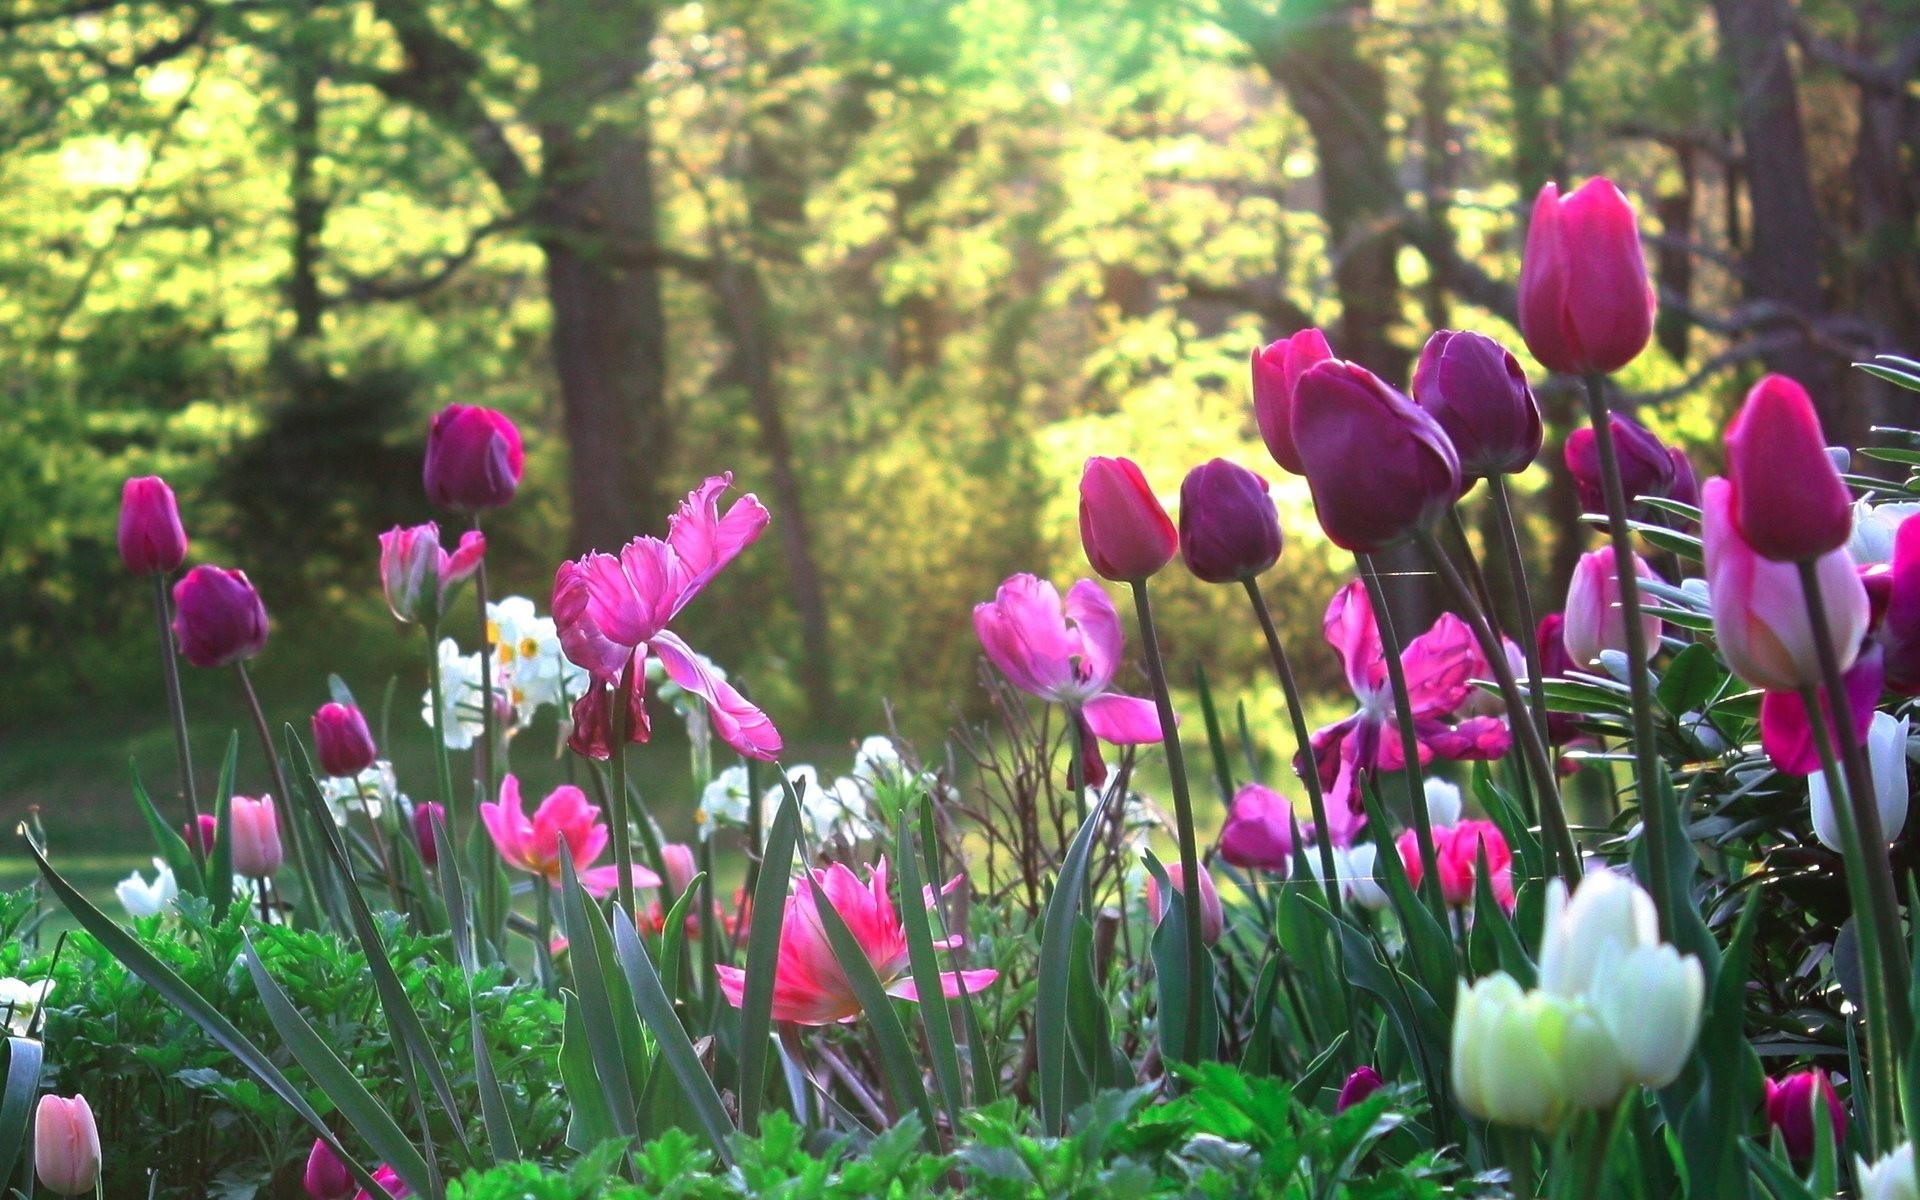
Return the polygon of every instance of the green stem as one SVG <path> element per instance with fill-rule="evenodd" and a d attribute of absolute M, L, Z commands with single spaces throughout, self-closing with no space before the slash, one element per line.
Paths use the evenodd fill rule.
<path fill-rule="evenodd" d="M 304 843 L 299 834 L 295 801 L 279 755 L 276 751 L 265 715 L 244 660 L 234 664 L 259 740 L 268 763 L 281 808 L 278 829 L 300 871 L 309 898 L 319 887 L 319 880 L 304 857 Z"/>
<path fill-rule="evenodd" d="M 423 627 L 427 635 L 430 696 L 435 718 L 433 732 L 439 789 L 446 816 L 449 846 L 458 852 L 458 815 L 460 807 L 454 795 L 450 758 L 446 743 L 446 725 L 450 721 L 445 704 L 438 646 L 439 642 L 437 623 L 429 623 Z"/>
<path fill-rule="evenodd" d="M 476 755 L 476 766 L 483 796 L 492 797 L 496 795 L 494 760 L 497 721 L 492 684 L 492 661 L 494 653 L 491 624 L 488 613 L 488 590 L 486 564 L 484 554 L 477 565 L 474 577 L 475 592 L 482 646 L 479 658 L 483 734 Z M 480 513 L 473 514 L 473 531 L 482 533 Z"/>
<path fill-rule="evenodd" d="M 1423 870 L 1421 892 L 1434 916 L 1444 928 L 1447 923 L 1432 828 L 1419 769 L 1419 746 L 1402 659 L 1402 648 L 1387 607 L 1385 591 L 1371 555 L 1356 554 L 1378 631 L 1380 635 L 1401 745 L 1408 802 Z"/>
<path fill-rule="evenodd" d="M 625 751 L 629 733 L 626 697 L 636 666 L 630 659 L 621 681 L 610 699 L 610 751 L 612 782 L 610 790 L 610 822 L 616 869 L 618 873 L 617 889 L 618 901 L 630 917 L 636 914 L 632 873 L 633 864 L 626 778 Z"/>
<path fill-rule="evenodd" d="M 1549 743 L 1548 718 L 1543 684 L 1544 676 L 1537 637 L 1538 623 L 1527 580 L 1526 566 L 1518 535 L 1505 476 L 1496 474 L 1487 480 L 1502 534 L 1502 545 L 1508 568 L 1509 584 L 1517 617 L 1523 625 L 1516 635 L 1528 670 L 1528 710 L 1543 743 Z"/>
<path fill-rule="evenodd" d="M 1199 1062 L 1200 1004 L 1212 1000 L 1201 995 L 1200 986 L 1205 974 L 1205 949 L 1202 941 L 1198 851 L 1190 795 L 1179 735 L 1148 593 L 1147 579 L 1130 581 L 1143 643 L 1143 655 L 1152 685 L 1165 746 L 1175 806 L 1176 825 L 1183 876 L 1182 881 L 1187 974 L 1185 985 L 1187 996 L 1183 1057 L 1188 1063 Z"/>
<path fill-rule="evenodd" d="M 192 818 L 191 827 L 197 831 L 201 814 L 197 800 L 197 790 L 191 763 L 191 754 L 175 643 L 171 631 L 171 605 L 164 573 L 155 573 L 151 576 L 155 598 L 155 610 L 162 649 L 162 661 L 175 745 L 177 764 L 184 795 Z M 204 865 L 204 849 L 198 835 L 189 839 L 195 858 Z"/>
<path fill-rule="evenodd" d="M 1533 1180 L 1534 1152 L 1532 1136 L 1520 1129 L 1498 1125 L 1496 1133 L 1509 1174 L 1510 1193 L 1519 1200 L 1531 1200 L 1536 1195 Z"/>
<path fill-rule="evenodd" d="M 1315 824 L 1318 854 L 1322 871 L 1323 889 L 1331 913 L 1338 917 L 1343 909 L 1324 791 L 1311 743 L 1311 736 L 1298 683 L 1257 579 L 1249 575 L 1242 581 L 1262 629 L 1272 664 L 1281 686 L 1295 735 L 1298 762 L 1305 765 L 1299 773 L 1307 790 L 1311 813 Z"/>

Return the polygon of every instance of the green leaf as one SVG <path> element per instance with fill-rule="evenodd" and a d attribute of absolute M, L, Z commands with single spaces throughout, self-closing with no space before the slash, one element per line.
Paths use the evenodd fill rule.
<path fill-rule="evenodd" d="M 618 1136 L 629 1141 L 639 1138 L 636 1110 L 639 1097 L 638 1078 L 631 1066 L 630 1050 L 641 1042 L 636 1010 L 631 1003 L 614 1004 L 611 935 L 597 906 L 589 903 L 572 864 L 570 851 L 563 840 L 561 906 L 592 1069 L 603 1091 L 605 1109 Z"/>
<path fill-rule="evenodd" d="M 752 1136 L 759 1133 L 759 1114 L 766 1085 L 766 1065 L 772 1026 L 771 1011 L 780 940 L 791 881 L 793 853 L 799 833 L 799 801 L 790 787 L 785 791 L 771 827 L 754 884 L 742 996 L 739 1099 L 742 1129 Z"/>
<path fill-rule="evenodd" d="M 1043 1128 L 1050 1133 L 1063 1132 L 1067 1116 L 1068 1074 L 1075 1066 L 1070 1053 L 1068 1019 L 1073 961 L 1074 924 L 1086 886 L 1088 865 L 1104 806 L 1095 806 L 1069 845 L 1043 916 L 1039 956 L 1035 1026 L 1040 1115 Z M 1092 1092 L 1091 1081 L 1082 1077 L 1076 1081 L 1081 1095 Z"/>
<path fill-rule="evenodd" d="M 1662 677 L 1657 690 L 1657 696 L 1663 708 L 1676 719 L 1687 712 L 1703 711 L 1726 684 L 1727 674 L 1712 651 L 1704 645 L 1696 643 L 1688 646 L 1675 656 Z"/>
<path fill-rule="evenodd" d="M 456 961 L 468 977 L 472 977 L 478 967 L 471 908 L 457 854 L 443 818 L 435 815 L 430 817 L 430 832 L 436 852 L 437 868 L 435 872 L 447 916 Z M 546 954 L 545 948 L 536 947 L 536 954 Z M 545 880 L 539 880 L 535 886 L 546 886 Z"/>
<path fill-rule="evenodd" d="M 517 1160 L 521 1157 L 517 1136 L 495 1068 L 479 1014 L 469 996 L 469 1026 L 475 1070 L 475 1082 L 480 1097 L 483 1119 L 493 1160 L 496 1165 Z"/>
<path fill-rule="evenodd" d="M 1209 746 L 1217 790 L 1223 803 L 1231 800 L 1234 788 L 1228 753 L 1204 667 L 1196 664 L 1196 684 Z"/>
<path fill-rule="evenodd" d="M 232 870 L 231 804 L 237 770 L 239 735 L 237 730 L 231 732 L 219 775 L 215 796 L 215 842 L 208 861 L 206 874 L 209 881 L 225 881 L 224 886 L 209 886 L 208 891 L 216 922 L 224 919 L 233 899 Z"/>
<path fill-rule="evenodd" d="M 1349 1039 L 1348 1031 L 1342 1030 L 1332 1041 L 1289 1086 L 1294 1097 L 1302 1103 L 1311 1103 L 1341 1062 L 1341 1054 Z"/>
<path fill-rule="evenodd" d="M 29 1136 L 29 1128 L 41 1076 L 44 1048 L 39 1040 L 11 1035 L 7 1040 L 7 1060 L 4 1090 L 0 1092 L 0 1187 L 4 1187 L 12 1178 Z"/>
<path fill-rule="evenodd" d="M 1182 1058 L 1173 1048 L 1185 1046 L 1188 1023 L 1196 1019 L 1200 1025 L 1197 1041 L 1203 1061 L 1215 1056 L 1219 1041 L 1219 1029 L 1213 953 L 1203 952 L 1201 979 L 1187 980 L 1185 891 L 1173 886 L 1164 866 L 1149 849 L 1145 864 L 1157 883 L 1164 903 L 1163 915 L 1152 934 L 1150 951 L 1154 964 L 1159 997 L 1158 1034 L 1163 1059 L 1171 1063 Z M 1189 1010 L 1191 997 L 1205 997 Z"/>
<path fill-rule="evenodd" d="M 158 812 L 143 782 L 137 760 L 130 757 L 129 764 L 134 797 L 161 857 L 172 871 L 180 887 L 192 895 L 205 896 L 207 891 L 207 882 L 198 860 L 178 830 L 174 829 Z"/>
<path fill-rule="evenodd" d="M 961 1075 L 950 1008 L 944 994 L 924 896 L 926 891 L 914 845 L 912 815 L 924 798 L 920 797 L 902 807 L 897 827 L 895 862 L 898 873 L 899 904 L 908 946 L 910 969 L 920 1000 L 919 1006 L 936 1080 L 951 1129 L 960 1130 L 963 1101 Z"/>
<path fill-rule="evenodd" d="M 732 1164 L 730 1136 L 734 1129 L 710 1076 L 699 1063 L 698 1056 L 649 957 L 639 939 L 631 918 L 616 904 L 612 921 L 614 952 L 623 971 L 639 1015 L 654 1036 L 660 1057 L 676 1080 L 723 1163 Z M 696 892 L 689 889 L 675 910 L 676 914 Z"/>
<path fill-rule="evenodd" d="M 583 1153 L 621 1135 L 616 1126 L 597 1070 L 592 1040 L 588 1034 L 579 996 L 573 992 L 562 992 L 565 1014 L 559 1064 L 561 1080 L 570 1104 L 570 1115 L 566 1143 L 570 1148 Z"/>

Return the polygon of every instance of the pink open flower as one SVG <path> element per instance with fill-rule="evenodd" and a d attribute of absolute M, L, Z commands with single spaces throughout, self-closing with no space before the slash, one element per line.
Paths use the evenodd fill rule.
<path fill-rule="evenodd" d="M 1480 857 L 1484 854 L 1489 870 L 1489 885 L 1496 900 L 1509 912 L 1516 902 L 1511 875 L 1512 852 L 1498 826 L 1488 820 L 1466 819 L 1447 826 L 1436 825 L 1432 830 L 1442 895 L 1447 906 L 1461 908 L 1473 905 Z M 1409 828 L 1401 833 L 1396 844 L 1410 885 L 1417 890 L 1424 878 L 1424 865 L 1419 852 L 1415 831 Z"/>
<path fill-rule="evenodd" d="M 1069 590 L 1064 605 L 1053 584 L 1022 572 L 1002 582 L 993 601 L 976 605 L 973 616 L 976 632 L 991 662 L 1019 689 L 1044 700 L 1065 705 L 1076 721 L 1089 784 L 1103 782 L 1105 771 L 1094 738 L 1116 745 L 1148 744 L 1163 740 L 1157 710 L 1153 702 L 1109 691 L 1124 654 L 1123 632 L 1118 614 L 1102 586 L 1089 579 L 1078 580 Z"/>
<path fill-rule="evenodd" d="M 596 897 L 608 895 L 617 887 L 619 875 L 616 866 L 592 867 L 608 846 L 611 831 L 600 818 L 601 810 L 588 802 L 580 789 L 567 784 L 554 789 L 530 818 L 525 814 L 517 776 L 508 773 L 501 781 L 499 802 L 480 804 L 480 817 L 503 859 L 508 865 L 546 879 L 550 886 L 559 887 L 562 876 L 561 846 L 565 844 L 583 888 Z M 637 865 L 631 870 L 635 887 L 656 887 L 661 880 L 651 871 Z"/>
<path fill-rule="evenodd" d="M 1354 581 L 1335 594 L 1322 625 L 1328 641 L 1341 655 L 1349 684 L 1361 706 L 1356 714 L 1313 733 L 1312 754 L 1327 791 L 1328 834 L 1337 845 L 1348 845 L 1367 821 L 1357 784 L 1359 770 L 1401 770 L 1404 761 L 1382 642 L 1363 583 Z M 1419 744 L 1419 760 L 1491 760 L 1503 757 L 1512 743 L 1509 728 L 1499 717 L 1480 716 L 1454 721 L 1475 690 L 1471 681 L 1491 674 L 1467 624 L 1453 613 L 1443 613 L 1430 630 L 1406 643 L 1401 656 Z"/>
<path fill-rule="evenodd" d="M 849 1021 L 861 1014 L 861 1005 L 827 937 L 813 887 L 802 879 L 795 881 L 787 899 L 778 948 L 772 1006 L 773 1020 L 815 1025 Z M 809 872 L 830 904 L 844 922 L 890 996 L 913 1001 L 921 999 L 909 971 L 909 953 L 904 927 L 888 891 L 887 862 L 882 858 L 865 884 L 843 863 Z M 941 972 L 942 994 L 949 997 L 976 992 L 994 983 L 999 973 L 988 969 Z M 746 981 L 743 969 L 716 965 L 722 991 L 733 1006 L 742 1006 Z M 957 949 L 964 940 L 957 934 L 934 942 L 935 949 Z M 929 888 L 921 900 L 931 908 L 933 897 Z M 958 876 L 942 890 L 950 890 L 961 881 Z"/>
<path fill-rule="evenodd" d="M 707 704 L 716 734 L 742 755 L 770 761 L 779 754 L 783 742 L 771 719 L 710 670 L 702 658 L 666 626 L 694 596 L 767 527 L 770 514 L 751 493 L 741 497 L 722 515 L 717 501 L 733 479 L 730 473 L 710 477 L 685 500 L 670 520 L 667 538 L 638 537 L 616 556 L 596 551 L 560 565 L 554 582 L 553 611 L 565 657 L 590 672 L 595 684 L 575 706 L 576 727 L 605 726 L 609 704 L 606 688 L 624 688 L 629 709 L 641 718 L 629 721 L 631 741 L 645 741 L 649 730 L 639 698 L 648 650 L 659 657 L 669 679 Z"/>

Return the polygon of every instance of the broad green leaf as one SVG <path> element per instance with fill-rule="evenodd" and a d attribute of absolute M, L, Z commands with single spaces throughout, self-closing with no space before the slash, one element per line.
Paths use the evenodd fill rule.
<path fill-rule="evenodd" d="M 799 801 L 791 788 L 785 790 L 768 835 L 757 878 L 753 881 L 749 935 L 745 964 L 740 1026 L 741 1030 L 739 1099 L 742 1129 L 751 1136 L 758 1134 L 760 1109 L 766 1086 L 766 1064 L 772 1027 L 771 1012 L 780 940 L 792 876 L 792 859 L 799 831 Z"/>
<path fill-rule="evenodd" d="M 0 1092 L 0 1187 L 4 1187 L 12 1178 L 30 1134 L 30 1125 L 41 1078 L 44 1048 L 38 1039 L 10 1035 L 6 1040 L 7 1056 L 4 1090 Z"/>
<path fill-rule="evenodd" d="M 179 831 L 159 814 L 143 782 L 137 760 L 130 757 L 129 764 L 132 787 L 137 805 L 148 826 L 160 856 L 172 871 L 181 889 L 193 895 L 206 895 L 208 885 L 198 860 Z"/>
<path fill-rule="evenodd" d="M 612 919 L 614 952 L 625 975 L 638 1014 L 654 1037 L 659 1055 L 684 1094 L 722 1163 L 732 1164 L 730 1138 L 733 1128 L 712 1080 L 704 1068 L 654 966 L 641 943 L 629 916 L 616 904 Z M 691 890 L 684 895 L 676 912 L 696 893 Z"/>
<path fill-rule="evenodd" d="M 563 840 L 561 903 L 573 972 L 592 1069 L 602 1088 L 605 1110 L 617 1135 L 630 1141 L 639 1138 L 636 1109 L 640 1093 L 639 1079 L 632 1067 L 632 1051 L 641 1043 L 636 1010 L 630 1001 L 616 1006 L 610 932 L 596 905 L 589 903 L 572 864 L 571 855 Z"/>

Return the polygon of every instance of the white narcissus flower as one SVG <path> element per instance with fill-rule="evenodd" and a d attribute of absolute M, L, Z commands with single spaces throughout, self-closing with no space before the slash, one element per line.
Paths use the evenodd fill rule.
<path fill-rule="evenodd" d="M 161 858 L 153 858 L 153 863 L 157 874 L 150 885 L 137 870 L 115 886 L 115 895 L 130 917 L 137 919 L 154 916 L 164 911 L 177 898 L 179 890 L 174 874 Z"/>
<path fill-rule="evenodd" d="M 319 781 L 320 792 L 337 824 L 345 825 L 351 812 L 364 806 L 370 818 L 378 820 L 391 805 L 403 812 L 410 811 L 410 799 L 398 790 L 396 773 L 390 761 L 382 759 L 377 761 L 355 778 L 326 778 Z"/>
<path fill-rule="evenodd" d="M 441 714 L 434 713 L 431 689 L 423 694 L 423 719 L 429 727 L 442 730 L 447 748 L 451 750 L 466 750 L 485 732 L 481 706 L 480 654 L 462 655 L 455 639 L 443 638 L 438 647 L 442 697 Z"/>
<path fill-rule="evenodd" d="M 748 773 L 745 766 L 736 764 L 721 771 L 704 787 L 700 801 L 697 817 L 701 839 L 711 837 L 715 829 L 724 826 L 743 828 L 748 824 L 750 797 Z"/>
<path fill-rule="evenodd" d="M 4 1019 L 7 1028 L 14 1036 L 25 1036 L 36 1012 L 46 1003 L 46 998 L 56 985 L 51 978 L 32 983 L 12 977 L 0 979 L 0 1019 Z"/>
<path fill-rule="evenodd" d="M 1916 1180 L 1914 1148 L 1911 1143 L 1903 1144 L 1872 1164 L 1856 1157 L 1856 1172 L 1860 1200 L 1920 1200 L 1920 1181 Z"/>
<path fill-rule="evenodd" d="M 1869 768 L 1882 829 L 1887 841 L 1895 839 L 1905 827 L 1909 806 L 1909 776 L 1907 748 L 1910 718 L 1895 718 L 1884 712 L 1876 712 L 1870 725 L 1867 741 Z M 1823 772 L 1816 772 L 1807 778 L 1813 830 L 1818 840 L 1826 847 L 1837 852 L 1842 850 L 1839 828 L 1834 811 L 1834 802 Z"/>

